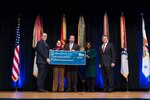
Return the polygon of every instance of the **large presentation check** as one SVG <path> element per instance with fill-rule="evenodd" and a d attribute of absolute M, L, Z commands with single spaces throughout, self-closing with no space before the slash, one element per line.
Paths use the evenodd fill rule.
<path fill-rule="evenodd" d="M 56 50 L 50 50 L 49 52 L 50 64 L 57 65 L 85 65 L 86 63 L 86 52 L 84 51 L 72 51 L 58 50 L 60 51 Z"/>

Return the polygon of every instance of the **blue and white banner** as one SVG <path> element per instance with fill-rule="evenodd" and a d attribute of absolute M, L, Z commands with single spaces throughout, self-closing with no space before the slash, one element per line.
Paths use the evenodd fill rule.
<path fill-rule="evenodd" d="M 142 14 L 142 28 L 143 42 L 143 50 L 142 63 L 142 71 L 144 75 L 144 76 L 148 78 L 150 75 L 150 59 L 148 47 L 148 42 L 146 34 L 145 24 L 144 19 Z"/>
<path fill-rule="evenodd" d="M 50 64 L 57 65 L 86 65 L 86 52 L 84 51 L 72 51 L 58 50 L 50 50 L 49 52 Z"/>

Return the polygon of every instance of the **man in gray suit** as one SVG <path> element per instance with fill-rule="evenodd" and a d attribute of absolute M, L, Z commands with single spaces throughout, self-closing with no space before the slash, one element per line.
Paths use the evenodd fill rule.
<path fill-rule="evenodd" d="M 65 69 L 66 69 L 67 79 L 67 88 L 66 92 L 71 92 L 71 82 L 73 86 L 73 91 L 76 92 L 77 92 L 77 81 L 78 71 L 78 67 L 76 66 L 66 66 Z M 66 44 L 64 48 L 65 50 L 70 51 L 79 51 L 80 47 L 79 49 L 79 44 L 78 46 L 75 42 L 74 44 L 75 40 L 75 36 L 74 35 L 70 35 L 69 41 L 70 42 Z"/>
<path fill-rule="evenodd" d="M 114 74 L 113 69 L 115 65 L 115 52 L 114 47 L 112 43 L 109 43 L 107 35 L 103 35 L 102 38 L 103 43 L 101 47 L 100 45 L 99 51 L 100 49 L 100 63 L 99 65 L 101 69 L 102 73 L 103 80 L 104 84 L 104 92 L 112 92 L 114 88 Z"/>

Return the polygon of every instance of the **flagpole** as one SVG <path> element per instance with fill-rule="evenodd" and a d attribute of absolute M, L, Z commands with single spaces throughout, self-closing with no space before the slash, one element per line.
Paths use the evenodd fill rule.
<path fill-rule="evenodd" d="M 85 79 L 83 79 L 80 72 L 79 71 L 79 75 L 81 79 L 83 86 L 83 92 L 85 92 Z M 81 66 L 80 65 L 80 67 L 81 67 Z"/>
<path fill-rule="evenodd" d="M 128 91 L 128 77 L 126 78 L 127 86 L 127 93 Z"/>
<path fill-rule="evenodd" d="M 18 86 L 18 79 L 15 83 L 15 92 L 17 92 Z"/>
<path fill-rule="evenodd" d="M 82 84 L 83 82 L 83 92 L 85 92 L 85 80 L 83 80 Z"/>
<path fill-rule="evenodd" d="M 148 91 L 150 91 L 150 78 L 148 76 Z"/>

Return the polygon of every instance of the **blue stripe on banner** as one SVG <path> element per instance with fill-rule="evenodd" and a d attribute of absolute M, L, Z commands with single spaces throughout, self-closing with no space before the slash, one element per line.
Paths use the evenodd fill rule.
<path fill-rule="evenodd" d="M 140 28 L 138 28 L 139 30 L 138 29 L 139 34 L 138 32 L 139 37 L 137 38 L 139 38 L 138 41 L 138 46 L 139 46 L 138 50 L 139 52 L 138 51 L 139 59 L 139 76 L 140 80 L 139 78 L 140 82 L 140 88 L 148 88 L 148 80 L 144 75 L 142 72 L 142 48 L 143 42 L 142 29 L 142 25 L 141 27 L 142 23 L 141 16 L 139 16 L 139 22 L 140 20 L 139 24 Z"/>

